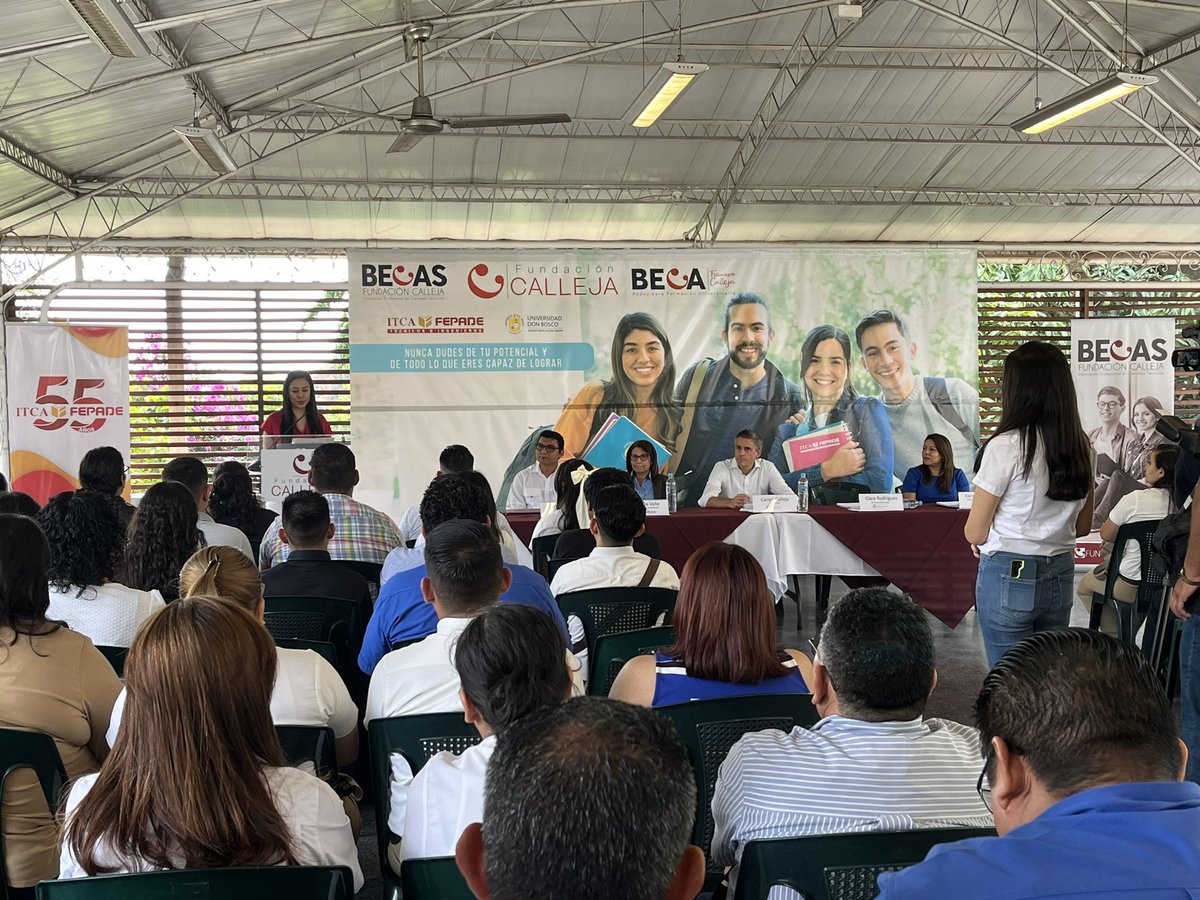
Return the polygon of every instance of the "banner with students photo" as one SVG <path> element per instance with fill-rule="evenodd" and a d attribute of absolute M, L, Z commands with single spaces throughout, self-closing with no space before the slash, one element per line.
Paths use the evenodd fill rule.
<path fill-rule="evenodd" d="M 128 333 L 125 327 L 80 327 L 32 324 L 7 326 L 5 350 L 11 489 L 28 493 L 41 504 L 59 492 L 78 489 L 77 473 L 80 461 L 88 450 L 101 446 L 115 446 L 128 461 L 130 445 L 128 351 Z"/>
<path fill-rule="evenodd" d="M 787 473 L 782 441 L 822 429 L 843 430 L 866 457 L 858 462 L 849 449 L 827 468 L 872 490 L 891 490 L 921 459 L 922 443 L 931 431 L 947 435 L 957 466 L 969 473 L 978 438 L 976 258 L 970 250 L 866 248 L 862 249 L 578 250 L 444 250 L 434 247 L 349 253 L 352 427 L 364 501 L 398 512 L 416 501 L 437 468 L 438 452 L 449 443 L 467 444 L 504 505 L 513 475 L 534 462 L 533 445 L 542 428 L 564 435 L 566 455 L 587 454 L 620 415 L 631 424 L 611 430 L 623 440 L 642 433 L 669 453 L 658 468 L 675 472 L 694 500 L 715 459 L 731 457 L 734 434 L 747 426 L 761 434 L 765 453 Z M 867 316 L 882 310 L 860 337 L 855 331 Z"/>
<path fill-rule="evenodd" d="M 1169 357 L 1174 346 L 1175 320 L 1169 317 L 1078 318 L 1071 322 L 1072 368 L 1081 420 L 1096 453 L 1096 494 L 1092 530 L 1098 530 L 1119 500 L 1129 493 L 1146 487 L 1145 470 L 1154 448 L 1167 441 L 1154 428 L 1162 413 L 1173 414 L 1174 372 Z M 1080 543 L 1076 556 L 1079 563 L 1100 562 L 1095 540 Z"/>

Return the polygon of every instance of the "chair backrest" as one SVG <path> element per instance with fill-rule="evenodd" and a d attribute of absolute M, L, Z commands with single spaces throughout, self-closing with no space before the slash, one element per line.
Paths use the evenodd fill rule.
<path fill-rule="evenodd" d="M 113 668 L 119 678 L 123 678 L 125 662 L 128 652 L 129 647 L 121 647 L 96 645 L 96 649 L 100 651 Z"/>
<path fill-rule="evenodd" d="M 1111 559 L 1115 561 L 1115 565 L 1110 565 L 1110 572 L 1119 570 L 1119 562 L 1123 557 L 1125 547 L 1128 542 L 1135 541 L 1140 545 L 1140 571 L 1141 575 L 1137 601 L 1137 616 L 1142 619 L 1153 604 L 1160 596 L 1166 584 L 1165 576 L 1158 568 L 1151 565 L 1151 540 L 1161 520 L 1151 520 L 1124 524 L 1119 527 Z"/>
<path fill-rule="evenodd" d="M 711 810 L 713 795 L 719 768 L 731 748 L 744 734 L 769 729 L 778 729 L 786 732 L 797 726 L 807 727 L 817 723 L 819 716 L 808 693 L 741 696 L 711 700 L 701 700 L 655 708 L 657 712 L 667 717 L 674 723 L 680 738 L 687 747 L 697 782 L 697 809 L 692 842 L 701 848 L 708 859 L 714 827 Z M 710 872 L 715 870 L 710 861 Z"/>
<path fill-rule="evenodd" d="M 334 667 L 338 667 L 339 662 L 336 648 L 332 643 L 325 641 L 319 641 L 283 638 L 276 638 L 275 642 L 278 647 L 287 649 L 302 650 L 311 650 L 319 654 Z"/>
<path fill-rule="evenodd" d="M 668 646 L 675 640 L 672 626 L 660 626 L 606 635 L 597 640 L 591 662 L 588 689 L 589 695 L 606 696 L 622 667 L 631 659 L 640 655 L 652 655 L 660 648 Z"/>
<path fill-rule="evenodd" d="M 548 582 L 552 582 L 559 569 L 566 563 L 576 561 L 569 558 L 550 558 L 547 562 L 547 573 L 546 578 Z"/>
<path fill-rule="evenodd" d="M 353 875 L 348 867 L 255 866 L 206 869 L 169 870 L 146 873 L 95 876 L 86 878 L 39 882 L 36 888 L 36 900 L 178 900 L 182 898 L 211 898 L 217 900 L 252 897 L 285 897 L 289 900 L 349 900 L 353 895 Z"/>
<path fill-rule="evenodd" d="M 363 576 L 368 583 L 372 599 L 376 599 L 378 595 L 381 581 L 382 564 L 357 560 L 334 560 L 337 564 L 350 569 Z"/>
<path fill-rule="evenodd" d="M 17 770 L 27 768 L 35 772 L 46 800 L 51 818 L 57 813 L 61 794 L 67 778 L 58 750 L 52 738 L 44 733 L 4 728 L 0 728 L 0 795 L 9 776 Z M 5 862 L 2 813 L 0 813 L 0 896 L 7 897 L 9 880 Z"/>
<path fill-rule="evenodd" d="M 559 536 L 557 533 L 552 535 L 542 535 L 532 539 L 530 546 L 534 562 L 534 569 L 549 580 L 548 564 Z"/>
<path fill-rule="evenodd" d="M 838 503 L 850 503 L 857 502 L 859 495 L 870 491 L 869 487 L 855 482 L 827 481 L 818 487 L 815 492 L 818 496 L 821 503 L 827 505 L 832 505 Z"/>
<path fill-rule="evenodd" d="M 933 846 L 965 839 L 997 835 L 994 829 L 964 828 L 942 828 L 924 830 L 827 835 L 748 842 L 744 848 L 738 868 L 734 899 L 739 900 L 764 900 L 774 885 L 786 886 L 802 894 L 805 900 L 872 900 L 880 895 L 876 879 L 884 872 L 897 871 L 922 861 Z"/>
<path fill-rule="evenodd" d="M 264 623 L 274 638 L 330 642 L 340 649 L 352 645 L 360 628 L 357 604 L 349 600 L 338 598 L 274 596 L 265 599 Z"/>
<path fill-rule="evenodd" d="M 574 615 L 582 621 L 590 653 L 594 649 L 599 638 L 611 634 L 654 627 L 663 617 L 663 624 L 668 624 L 675 605 L 677 591 L 664 588 L 649 588 L 624 587 L 595 589 L 561 594 L 556 598 L 564 617 Z"/>
<path fill-rule="evenodd" d="M 405 860 L 401 866 L 402 900 L 473 900 L 474 896 L 458 868 L 454 857 L 440 857 L 436 858 Z"/>
<path fill-rule="evenodd" d="M 312 762 L 318 777 L 337 772 L 337 764 L 334 732 L 330 726 L 275 725 L 275 729 L 281 745 L 290 763 L 296 767 L 306 762 Z"/>
<path fill-rule="evenodd" d="M 465 722 L 461 712 L 393 717 L 371 720 L 367 727 L 377 838 L 381 868 L 386 878 L 391 872 L 387 859 L 387 849 L 391 835 L 388 826 L 391 796 L 390 785 L 391 770 L 390 755 L 399 752 L 406 760 L 415 776 L 429 758 L 444 750 L 459 754 L 482 740 L 474 726 Z"/>

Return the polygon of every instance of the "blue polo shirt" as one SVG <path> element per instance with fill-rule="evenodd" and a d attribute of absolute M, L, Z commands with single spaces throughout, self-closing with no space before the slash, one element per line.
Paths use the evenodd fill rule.
<path fill-rule="evenodd" d="M 436 632 L 437 616 L 432 605 L 425 601 L 420 588 L 421 581 L 427 574 L 426 565 L 421 565 L 397 573 L 385 582 L 381 589 L 368 624 L 358 662 L 360 669 L 370 675 L 381 658 L 399 643 L 421 639 Z M 500 598 L 501 602 L 521 603 L 542 610 L 552 617 L 569 643 L 566 623 L 545 579 L 530 568 L 519 565 L 505 565 L 512 574 L 511 586 Z"/>
<path fill-rule="evenodd" d="M 1068 897 L 1095 900 L 1195 900 L 1200 897 L 1200 786 L 1190 782 L 1125 783 L 1090 789 L 1060 800 L 1032 821 L 1002 837 L 973 839 L 934 847 L 922 864 L 879 876 L 880 900 L 963 898 L 974 900 L 1045 900 Z"/>

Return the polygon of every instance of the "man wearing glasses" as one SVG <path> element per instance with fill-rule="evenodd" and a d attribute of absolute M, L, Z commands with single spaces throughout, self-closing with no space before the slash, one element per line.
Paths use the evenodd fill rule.
<path fill-rule="evenodd" d="M 1011 648 L 986 678 L 975 708 L 984 748 L 984 769 L 979 778 L 980 794 L 992 808 L 999 837 L 974 839 L 933 848 L 926 861 L 904 871 L 880 876 L 881 900 L 939 897 L 969 897 L 973 900 L 1030 900 L 1072 897 L 1092 900 L 1192 898 L 1200 896 L 1200 786 L 1182 780 L 1187 751 L 1177 737 L 1170 705 L 1151 666 L 1136 647 L 1087 629 L 1067 629 L 1038 633 Z"/>
<path fill-rule="evenodd" d="M 1092 443 L 1097 457 L 1096 472 L 1096 485 L 1098 490 L 1104 486 L 1115 471 L 1120 468 L 1124 455 L 1124 448 L 1129 436 L 1129 430 L 1123 422 L 1127 399 L 1119 388 L 1110 385 L 1100 388 L 1096 405 L 1099 426 L 1088 433 L 1088 438 Z"/>
<path fill-rule="evenodd" d="M 564 451 L 564 438 L 554 430 L 544 430 L 539 435 L 535 445 L 535 463 L 529 467 L 520 471 L 513 479 L 508 495 L 507 510 L 539 509 L 546 503 L 557 503 L 557 496 L 554 484 L 554 477 Z"/>
<path fill-rule="evenodd" d="M 714 835 L 710 852 L 714 863 L 735 866 L 747 841 L 851 832 L 953 827 L 992 827 L 992 817 L 975 789 L 979 763 L 979 735 L 973 727 L 922 716 L 936 679 L 933 643 L 925 612 L 906 596 L 875 587 L 852 590 L 832 606 L 821 632 L 811 685 L 813 704 L 823 718 L 811 728 L 796 727 L 786 734 L 771 730 L 748 734 L 735 744 L 720 768 L 713 801 Z M 930 893 L 926 897 L 970 897 L 967 893 Z M 791 891 L 771 896 L 797 896 Z"/>

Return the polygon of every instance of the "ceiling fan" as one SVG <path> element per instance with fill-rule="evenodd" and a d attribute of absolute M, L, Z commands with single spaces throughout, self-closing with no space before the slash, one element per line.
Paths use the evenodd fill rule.
<path fill-rule="evenodd" d="M 427 22 L 418 22 L 408 26 L 407 37 L 416 45 L 418 84 L 418 92 L 412 103 L 411 114 L 408 118 L 396 119 L 402 135 L 388 148 L 387 153 L 404 152 L 412 149 L 423 137 L 440 134 L 446 127 L 454 129 L 470 129 L 525 125 L 569 123 L 572 119 L 566 113 L 555 113 L 539 115 L 519 115 L 439 118 L 434 116 L 431 99 L 425 94 L 423 66 L 423 47 L 432 35 L 432 25 Z"/>

